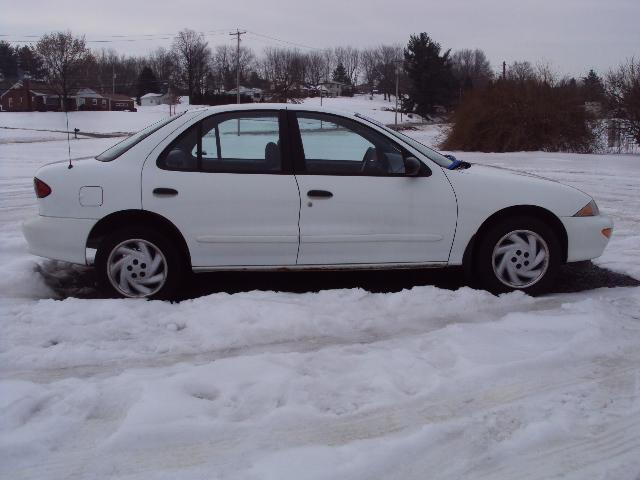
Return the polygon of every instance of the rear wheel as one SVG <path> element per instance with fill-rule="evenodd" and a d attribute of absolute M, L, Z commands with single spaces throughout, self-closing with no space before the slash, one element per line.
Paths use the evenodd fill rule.
<path fill-rule="evenodd" d="M 552 286 L 561 262 L 561 248 L 556 234 L 547 224 L 534 217 L 506 218 L 490 228 L 481 239 L 477 259 L 477 271 L 483 286 L 489 290 L 497 293 L 512 290 L 522 290 L 531 294 L 544 292 Z"/>
<path fill-rule="evenodd" d="M 142 228 L 132 228 L 117 231 L 105 238 L 98 249 L 96 257 L 96 266 L 101 283 L 118 295 L 123 297 L 140 298 L 169 299 L 174 297 L 184 270 L 184 265 L 181 258 L 168 241 L 164 237 L 154 230 Z"/>

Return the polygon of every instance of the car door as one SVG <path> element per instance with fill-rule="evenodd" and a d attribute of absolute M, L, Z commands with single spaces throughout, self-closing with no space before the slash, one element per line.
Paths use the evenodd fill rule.
<path fill-rule="evenodd" d="M 406 176 L 405 171 L 405 160 L 409 155 L 408 151 L 380 132 L 348 118 L 316 112 L 295 111 L 289 113 L 296 155 L 295 169 L 301 197 L 299 265 L 338 264 L 423 264 L 447 262 L 455 231 L 457 214 L 456 201 L 453 190 L 441 169 L 433 164 L 430 168 L 422 162 L 419 176 Z"/>
<path fill-rule="evenodd" d="M 182 232 L 190 251 L 193 268 L 198 269 L 235 266 L 278 266 L 295 264 L 298 247 L 299 194 L 289 158 L 283 154 L 284 124 L 279 117 L 285 115 L 284 111 L 259 110 L 219 114 L 205 118 L 181 133 L 177 138 L 167 139 L 157 147 L 145 163 L 142 176 L 142 207 L 168 218 Z"/>

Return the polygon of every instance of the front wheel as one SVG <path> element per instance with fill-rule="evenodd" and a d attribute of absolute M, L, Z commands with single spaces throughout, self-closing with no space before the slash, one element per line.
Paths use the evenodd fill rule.
<path fill-rule="evenodd" d="M 478 273 L 484 287 L 493 292 L 497 293 L 512 290 L 522 290 L 531 294 L 542 293 L 552 286 L 561 263 L 561 248 L 556 234 L 547 224 L 536 218 L 530 217 L 507 218 L 489 229 L 480 241 L 477 263 Z"/>
<path fill-rule="evenodd" d="M 101 283 L 109 288 L 120 296 L 134 298 L 172 299 L 176 293 L 183 270 L 183 266 L 179 256 L 169 242 L 162 236 L 153 230 L 141 228 L 133 228 L 118 231 L 105 238 L 98 249 L 96 257 L 96 266 Z"/>

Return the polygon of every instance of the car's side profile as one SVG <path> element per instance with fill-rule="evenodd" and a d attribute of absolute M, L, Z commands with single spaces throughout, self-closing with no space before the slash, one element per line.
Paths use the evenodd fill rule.
<path fill-rule="evenodd" d="M 34 180 L 40 215 L 26 221 L 23 228 L 31 253 L 74 263 L 95 264 L 103 282 L 121 296 L 166 298 L 174 295 L 185 272 L 218 270 L 416 268 L 462 265 L 490 291 L 517 289 L 533 292 L 547 289 L 561 264 L 601 256 L 611 234 L 612 221 L 599 213 L 593 198 L 575 188 L 527 174 L 462 162 L 445 156 L 368 118 L 298 105 L 252 104 L 197 109 L 163 120 L 120 142 L 94 159 L 76 161 L 71 168 L 59 162 L 41 167 Z"/>

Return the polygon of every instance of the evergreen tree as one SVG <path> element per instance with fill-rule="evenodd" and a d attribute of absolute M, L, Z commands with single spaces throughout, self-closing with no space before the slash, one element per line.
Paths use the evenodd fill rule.
<path fill-rule="evenodd" d="M 16 47 L 16 53 L 19 63 L 19 67 L 23 73 L 29 75 L 33 79 L 39 79 L 44 75 L 44 71 L 41 59 L 38 57 L 37 53 L 33 47 L 24 45 L 26 46 Z"/>
<path fill-rule="evenodd" d="M 337 66 L 333 72 L 332 77 L 333 81 L 339 82 L 345 84 L 352 84 L 349 77 L 343 64 L 339 62 Z"/>
<path fill-rule="evenodd" d="M 451 62 L 449 57 L 450 49 L 441 54 L 441 45 L 433 41 L 424 31 L 418 35 L 411 35 L 408 45 L 404 52 L 405 68 L 409 81 L 408 97 L 404 107 L 421 115 L 426 115 L 432 113 L 438 105 L 449 107 L 456 90 L 456 81 L 452 72 Z"/>
<path fill-rule="evenodd" d="M 18 71 L 17 54 L 12 45 L 5 41 L 0 41 L 0 73 L 3 78 L 12 80 L 18 77 Z"/>
<path fill-rule="evenodd" d="M 600 102 L 604 101 L 605 91 L 604 84 L 602 80 L 592 68 L 586 76 L 587 77 L 583 77 L 582 82 L 583 93 L 585 101 L 594 102 Z"/>
<path fill-rule="evenodd" d="M 149 66 L 145 66 L 141 71 L 138 79 L 137 100 L 138 105 L 140 105 L 140 97 L 148 93 L 159 93 L 159 84 L 155 75 L 153 71 Z"/>

